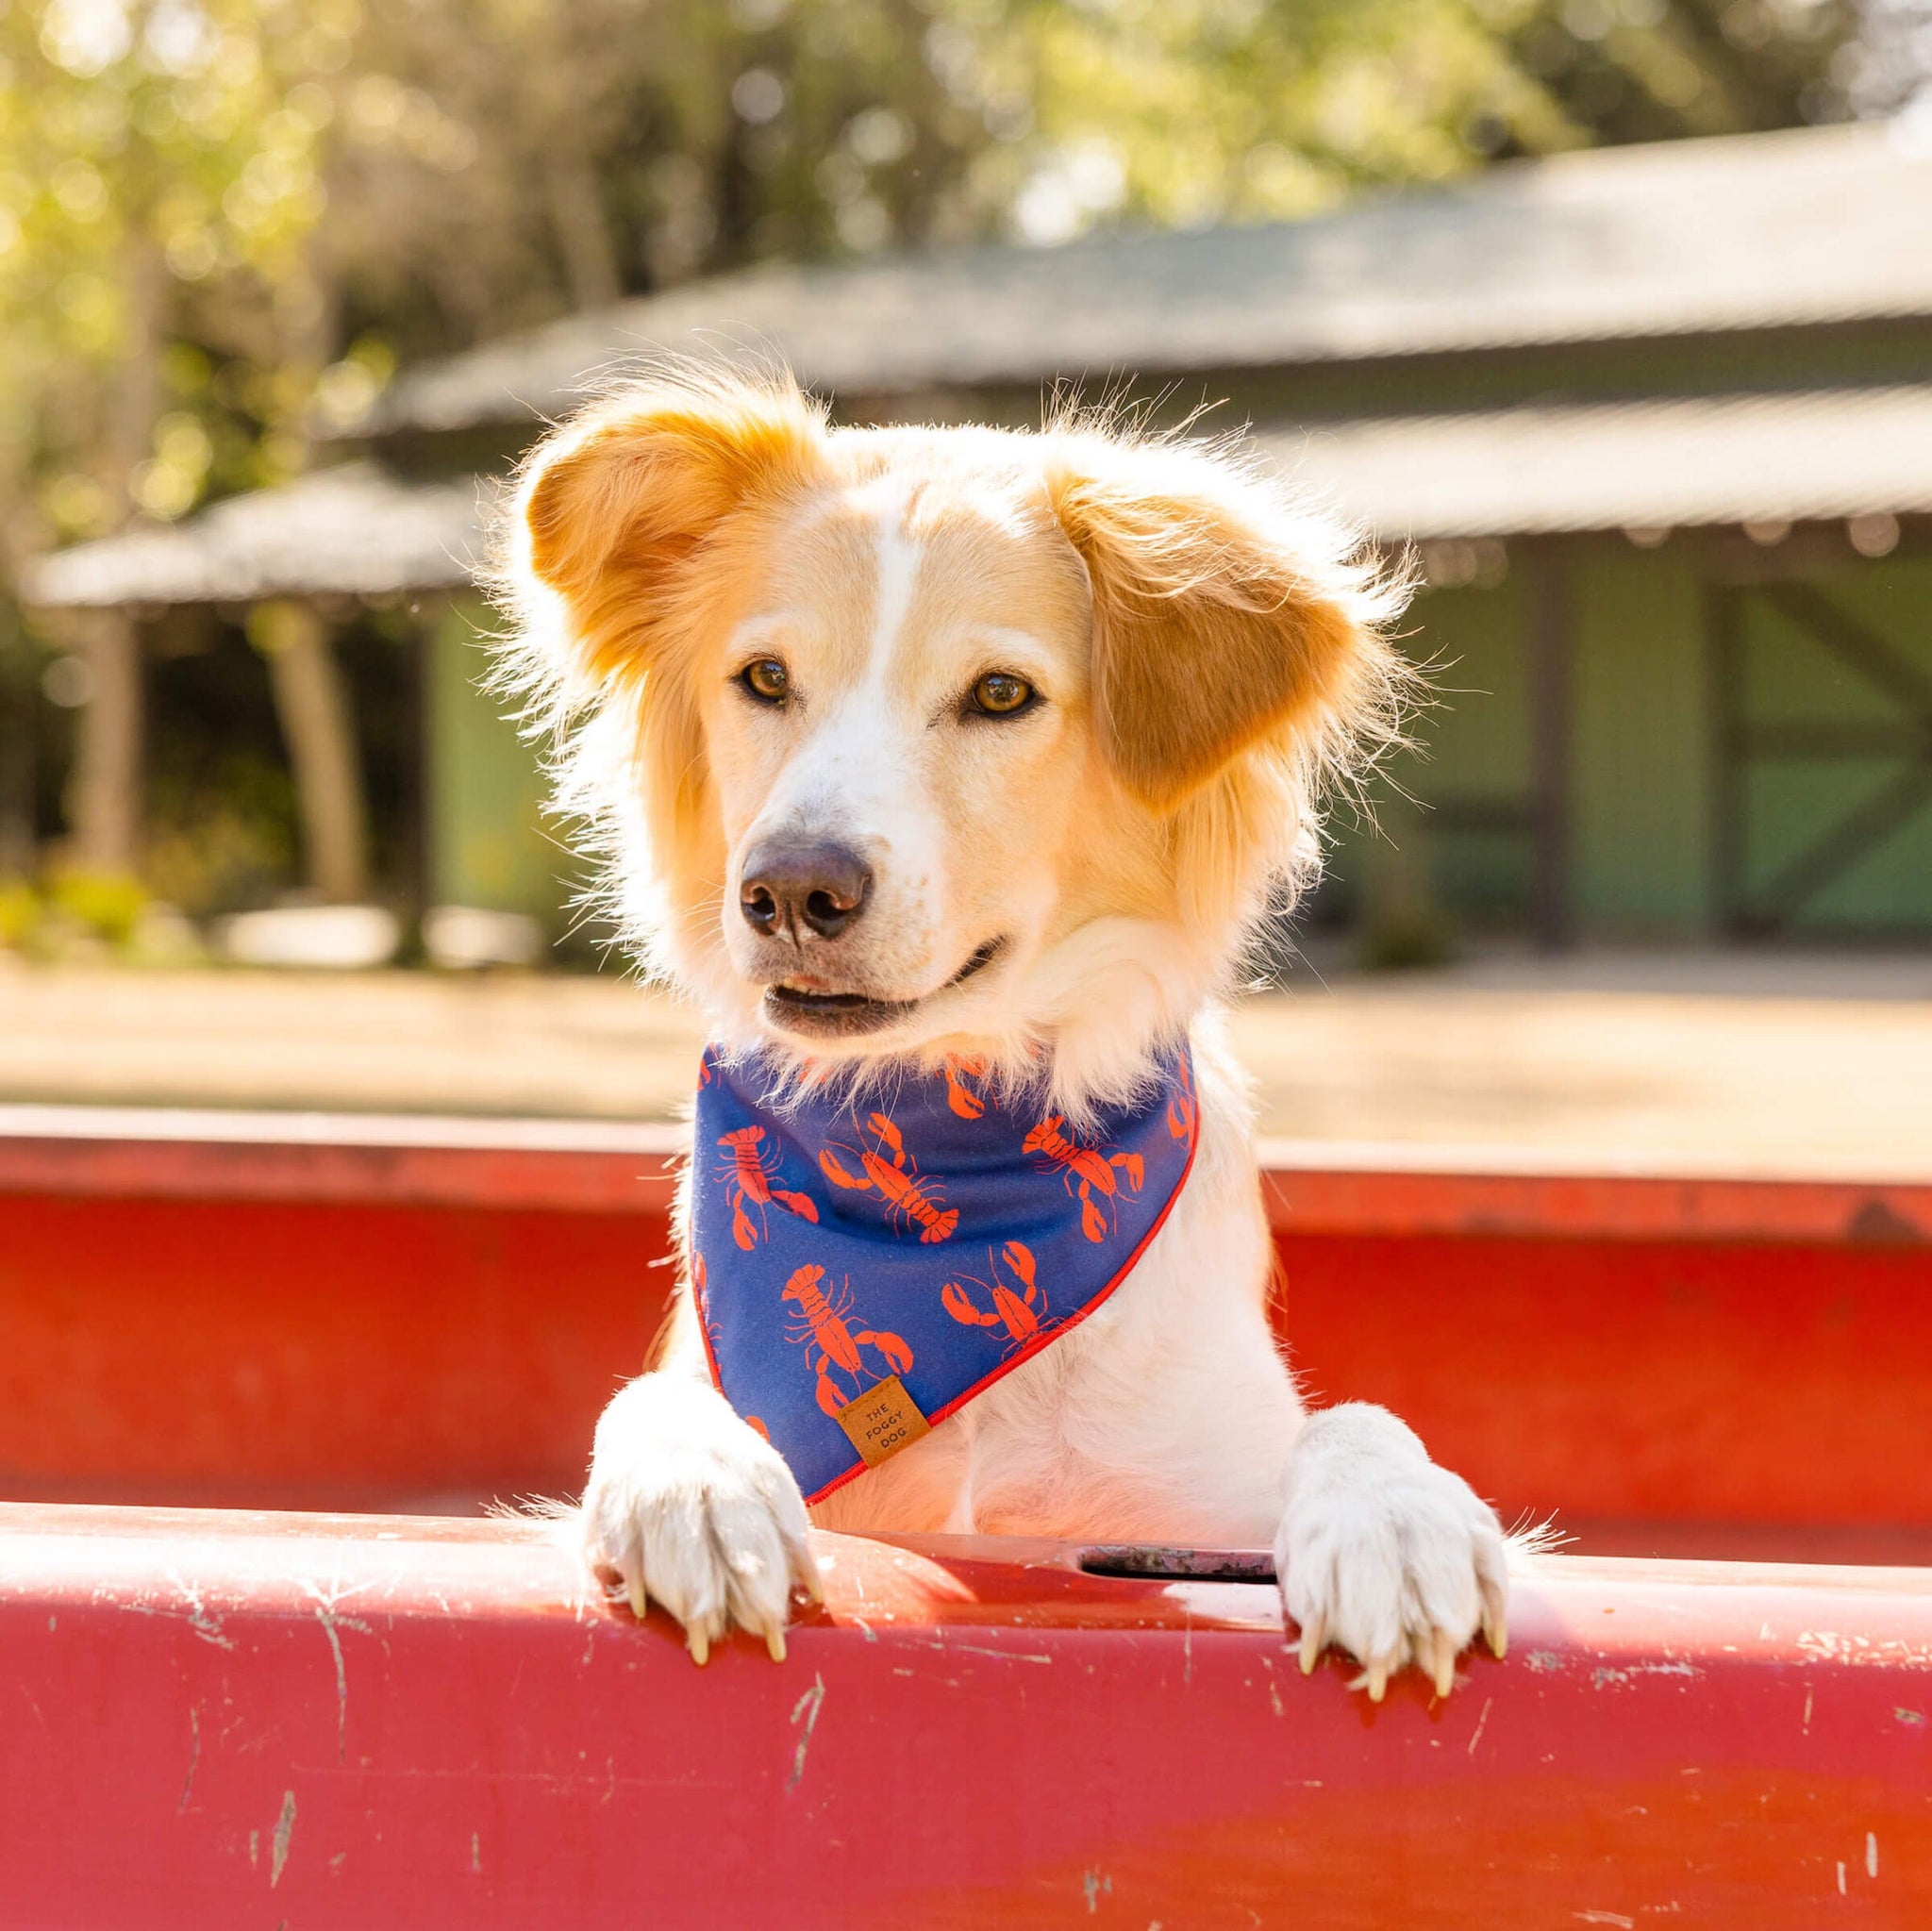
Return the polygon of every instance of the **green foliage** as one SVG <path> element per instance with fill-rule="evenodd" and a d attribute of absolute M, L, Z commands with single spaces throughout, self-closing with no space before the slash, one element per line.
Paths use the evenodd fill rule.
<path fill-rule="evenodd" d="M 125 874 L 67 867 L 49 874 L 40 890 L 25 878 L 0 878 L 0 950 L 13 950 L 42 961 L 99 960 L 106 958 L 151 967 L 206 962 L 207 954 L 192 925 L 175 907 L 152 898 L 141 882 Z"/>
<path fill-rule="evenodd" d="M 1303 213 L 1364 184 L 1444 178 L 1502 152 L 1776 125 L 1884 92 L 1850 0 L 12 0 L 0 10 L 0 558 L 138 519 L 173 520 L 210 495 L 280 478 L 304 464 L 315 425 L 353 426 L 394 366 L 590 303 L 744 261 L 1011 233 L 1051 241 L 1107 222 L 1189 223 Z"/>
<path fill-rule="evenodd" d="M 285 769 L 242 748 L 192 774 L 167 773 L 152 791 L 142 875 L 158 896 L 195 920 L 272 905 L 299 869 L 292 788 Z"/>
<path fill-rule="evenodd" d="M 41 908 L 39 897 L 30 885 L 22 879 L 0 878 L 0 947 L 19 948 L 27 941 L 40 918 Z"/>
<path fill-rule="evenodd" d="M 287 318 L 304 298 L 306 247 L 325 208 L 319 140 L 332 110 L 326 91 L 309 77 L 323 28 L 302 25 L 294 8 L 233 0 L 140 8 L 67 0 L 27 0 L 0 12 L 0 444 L 28 459 L 27 473 L 5 479 L 15 498 L 14 542 L 97 532 L 135 511 L 161 520 L 180 515 L 211 487 L 234 487 L 280 474 L 302 458 L 291 436 L 314 372 L 298 369 L 276 389 L 293 346 Z"/>
<path fill-rule="evenodd" d="M 48 909 L 59 918 L 114 947 L 124 947 L 131 941 L 149 901 L 142 882 L 127 874 L 66 867 L 54 873 L 47 882 L 45 897 Z"/>

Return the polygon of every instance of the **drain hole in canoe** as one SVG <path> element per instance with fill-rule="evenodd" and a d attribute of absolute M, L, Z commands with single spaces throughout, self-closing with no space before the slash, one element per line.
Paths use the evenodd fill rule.
<path fill-rule="evenodd" d="M 1155 1545 L 1091 1545 L 1082 1550 L 1079 1566 L 1083 1572 L 1093 1575 L 1138 1579 L 1238 1582 L 1253 1584 L 1272 1584 L 1275 1579 L 1272 1556 L 1262 1552 L 1217 1551 Z"/>

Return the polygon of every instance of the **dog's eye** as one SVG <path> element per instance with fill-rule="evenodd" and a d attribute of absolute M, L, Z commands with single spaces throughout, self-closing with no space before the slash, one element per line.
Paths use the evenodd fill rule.
<path fill-rule="evenodd" d="M 742 670 L 739 680 L 755 698 L 768 705 L 781 704 L 790 694 L 789 672 L 781 660 L 770 658 L 755 660 Z"/>
<path fill-rule="evenodd" d="M 1026 708 L 1034 700 L 1036 694 L 1032 686 L 1020 677 L 1005 673 L 993 673 L 981 677 L 973 689 L 972 703 L 978 711 L 992 716 L 1010 716 Z"/>

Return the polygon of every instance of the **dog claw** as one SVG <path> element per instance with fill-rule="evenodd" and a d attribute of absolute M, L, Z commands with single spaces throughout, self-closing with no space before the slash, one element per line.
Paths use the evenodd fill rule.
<path fill-rule="evenodd" d="M 1445 1698 L 1453 1691 L 1455 1681 L 1456 1651 L 1448 1632 L 1439 1629 L 1433 1636 L 1433 1660 L 1432 1674 L 1437 1696 Z"/>
<path fill-rule="evenodd" d="M 1346 1686 L 1350 1691 L 1365 1690 L 1371 1702 L 1379 1704 L 1384 1700 L 1391 1673 L 1391 1663 L 1386 1659 L 1364 1665 L 1359 1672 Z"/>
<path fill-rule="evenodd" d="M 1299 1660 L 1301 1672 L 1305 1676 L 1312 1673 L 1325 1645 L 1325 1633 L 1324 1620 L 1318 1615 L 1300 1631 Z"/>
<path fill-rule="evenodd" d="M 766 1632 L 766 1644 L 770 1656 L 774 1663 L 782 1663 L 786 1660 L 787 1651 L 784 1632 L 778 1628 L 773 1628 Z"/>
<path fill-rule="evenodd" d="M 1496 1659 L 1505 1657 L 1507 1644 L 1507 1596 L 1503 1588 L 1491 1582 L 1485 1582 L 1482 1588 L 1482 1632 Z"/>
<path fill-rule="evenodd" d="M 708 1661 L 709 1653 L 709 1637 L 704 1630 L 693 1627 L 688 1633 L 688 1644 L 693 1662 L 700 1667 L 704 1667 Z"/>
<path fill-rule="evenodd" d="M 641 1576 L 627 1584 L 627 1598 L 634 1616 L 641 1623 L 645 1619 L 648 1608 L 648 1599 L 644 1584 Z"/>

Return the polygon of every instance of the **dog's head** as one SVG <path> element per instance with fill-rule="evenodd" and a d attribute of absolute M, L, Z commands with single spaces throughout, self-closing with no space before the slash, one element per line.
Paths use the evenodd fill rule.
<path fill-rule="evenodd" d="M 1397 672 L 1380 632 L 1400 596 L 1356 556 L 1350 538 L 1223 457 L 1071 420 L 1036 436 L 971 428 L 838 430 L 789 381 L 679 372 L 646 381 L 568 424 L 531 458 L 517 504 L 515 659 L 568 727 L 566 797 L 607 827 L 616 899 L 645 956 L 694 991 L 735 1043 L 762 1040 L 821 1060 L 967 1048 L 1016 1066 L 1047 1043 L 1075 1084 L 1117 1086 L 1211 989 L 1277 876 L 1307 865 L 1316 784 L 1386 723 Z"/>

